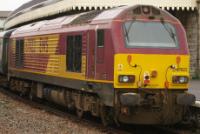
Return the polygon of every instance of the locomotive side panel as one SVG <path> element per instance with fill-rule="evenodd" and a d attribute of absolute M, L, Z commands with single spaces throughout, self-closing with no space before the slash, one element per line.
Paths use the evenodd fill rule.
<path fill-rule="evenodd" d="M 67 62 L 66 49 L 64 51 L 60 49 L 66 48 L 67 43 L 66 44 L 65 38 L 66 40 L 67 35 L 61 37 L 64 37 L 64 39 L 60 39 L 60 36 L 60 35 L 47 35 L 43 36 L 27 37 L 23 39 L 14 39 L 11 48 L 11 55 L 12 57 L 10 69 L 11 71 L 15 71 L 29 73 L 36 75 L 45 75 L 53 78 L 54 77 L 66 78 L 75 79 L 85 79 L 86 63 L 86 50 L 82 49 L 83 51 L 81 57 L 81 72 L 73 72 L 67 71 Z M 83 35 L 83 39 L 81 43 L 82 44 L 84 49 L 86 45 L 85 40 Z M 17 41 L 19 41 L 24 39 L 24 43 L 18 44 L 21 46 L 17 45 Z M 21 60 L 20 64 L 22 65 L 20 67 L 16 64 Z M 19 47 L 22 46 L 18 49 L 23 49 L 23 51 L 18 50 L 17 46 L 18 48 Z M 19 53 L 23 53 L 21 54 L 19 56 Z M 21 55 L 21 59 L 20 58 Z"/>
<path fill-rule="evenodd" d="M 41 73 L 45 73 L 48 75 L 59 75 L 60 59 L 58 51 L 59 47 L 58 48 L 59 35 L 52 35 L 50 36 L 41 36 L 37 37 L 25 38 L 24 50 L 23 69 L 29 71 Z"/>
<path fill-rule="evenodd" d="M 38 74 L 58 74 L 58 68 L 60 61 L 59 63 L 58 46 L 59 36 L 57 35 L 51 35 L 49 36 L 39 36 L 31 37 L 19 38 L 13 39 L 11 47 L 11 54 L 12 58 L 11 65 L 11 69 L 21 71 L 30 72 L 34 72 Z"/>

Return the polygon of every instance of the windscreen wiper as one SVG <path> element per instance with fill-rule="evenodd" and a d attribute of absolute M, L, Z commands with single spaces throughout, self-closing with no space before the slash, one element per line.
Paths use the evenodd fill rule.
<path fill-rule="evenodd" d="M 126 23 L 124 26 L 125 31 L 125 35 L 129 43 L 129 33 L 132 26 L 134 22 L 135 21 L 131 21 L 131 23 L 127 29 L 126 27 Z"/>
<path fill-rule="evenodd" d="M 161 22 L 166 31 L 168 32 L 170 36 L 173 40 L 176 45 L 176 39 L 175 38 L 176 36 L 172 30 L 169 26 L 165 24 L 164 20 L 161 20 Z"/>

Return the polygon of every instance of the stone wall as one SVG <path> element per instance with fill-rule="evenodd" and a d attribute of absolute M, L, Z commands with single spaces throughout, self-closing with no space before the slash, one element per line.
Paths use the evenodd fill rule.
<path fill-rule="evenodd" d="M 200 74 L 197 72 L 200 65 L 198 65 L 198 62 L 197 62 L 199 58 L 198 57 L 198 53 L 199 49 L 198 44 L 198 13 L 195 9 L 195 11 L 171 11 L 171 13 L 179 19 L 183 25 L 186 30 L 187 38 L 189 46 L 190 54 L 191 55 L 190 58 L 191 58 L 190 63 L 191 70 L 190 71 L 192 77 L 195 78 L 199 76 Z"/>

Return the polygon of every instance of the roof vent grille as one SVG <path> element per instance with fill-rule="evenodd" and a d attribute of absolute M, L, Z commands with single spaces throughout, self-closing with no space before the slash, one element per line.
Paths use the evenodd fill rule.
<path fill-rule="evenodd" d="M 133 14 L 141 14 L 141 9 L 142 8 L 138 7 L 137 8 L 133 10 Z"/>

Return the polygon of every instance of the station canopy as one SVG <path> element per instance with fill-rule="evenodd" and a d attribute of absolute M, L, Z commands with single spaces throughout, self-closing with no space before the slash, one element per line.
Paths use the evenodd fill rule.
<path fill-rule="evenodd" d="M 68 12 L 73 13 L 77 13 L 74 11 L 81 11 L 94 10 L 98 9 L 98 10 L 111 8 L 126 5 L 136 5 L 140 4 L 147 5 L 153 5 L 160 8 L 168 10 L 195 10 L 197 6 L 197 0 L 33 0 L 27 3 L 26 3 L 14 11 L 8 18 L 5 24 L 5 29 L 8 29 L 17 25 L 32 21 L 51 16 L 62 13 Z"/>

